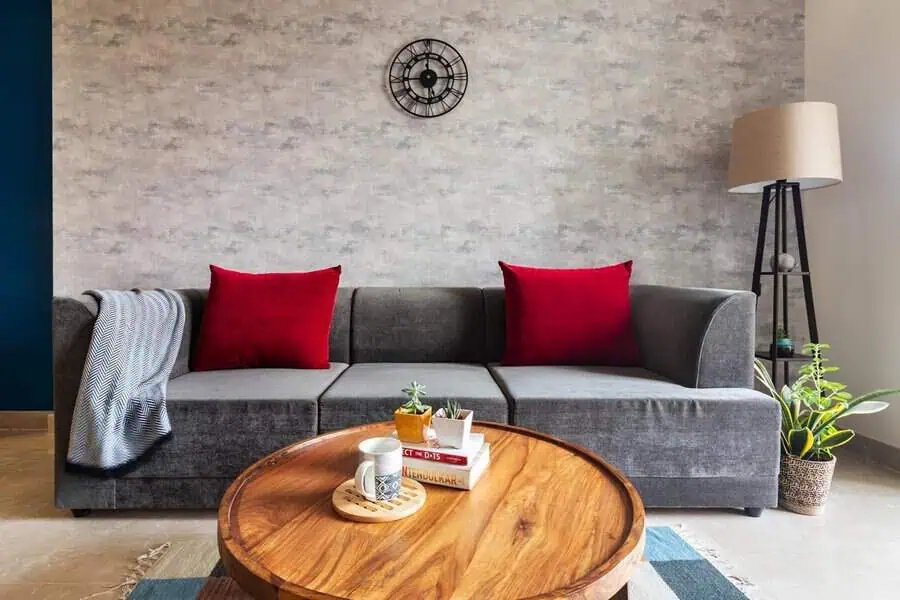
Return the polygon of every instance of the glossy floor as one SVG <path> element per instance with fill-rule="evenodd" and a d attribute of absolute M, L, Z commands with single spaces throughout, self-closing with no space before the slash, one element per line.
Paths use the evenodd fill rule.
<path fill-rule="evenodd" d="M 825 600 L 849 597 L 871 599 L 896 598 L 900 580 L 900 474 L 867 464 L 845 452 L 839 463 L 827 514 L 821 517 L 804 517 L 778 510 L 767 510 L 760 519 L 747 518 L 737 511 L 717 510 L 650 510 L 650 525 L 684 525 L 690 533 L 716 547 L 721 557 L 774 599 Z M 113 587 L 120 582 L 134 560 L 148 548 L 170 541 L 215 536 L 215 515 L 211 512 L 152 513 L 148 512 L 98 513 L 87 519 L 73 519 L 68 512 L 53 509 L 51 436 L 37 433 L 0 434 L 0 599 L 78 600 L 91 596 L 102 600 L 119 597 Z"/>

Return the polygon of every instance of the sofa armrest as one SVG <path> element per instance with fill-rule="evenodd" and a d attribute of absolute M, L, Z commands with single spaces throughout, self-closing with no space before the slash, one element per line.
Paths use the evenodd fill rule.
<path fill-rule="evenodd" d="M 91 296 L 80 296 L 79 298 L 63 297 L 54 297 L 52 303 L 53 327 L 53 358 L 55 441 L 56 469 L 62 468 L 67 454 L 71 424 L 77 395 L 98 309 L 97 301 Z"/>
<path fill-rule="evenodd" d="M 633 285 L 631 295 L 634 327 L 644 367 L 687 387 L 699 388 L 730 387 L 752 388 L 755 329 L 756 297 L 752 292 L 711 289 L 645 285 Z"/>

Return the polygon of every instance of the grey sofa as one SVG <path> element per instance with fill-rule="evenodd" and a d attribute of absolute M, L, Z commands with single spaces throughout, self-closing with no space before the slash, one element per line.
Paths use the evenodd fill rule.
<path fill-rule="evenodd" d="M 90 297 L 54 299 L 56 505 L 81 514 L 87 509 L 214 508 L 231 480 L 257 459 L 297 440 L 361 423 L 390 420 L 400 398 L 399 389 L 412 379 L 425 384 L 434 405 L 453 397 L 475 410 L 477 419 L 510 423 L 542 431 L 582 445 L 599 453 L 631 478 L 649 507 L 746 507 L 753 516 L 776 503 L 780 413 L 775 401 L 751 389 L 756 296 L 747 292 L 637 285 L 631 289 L 635 327 L 643 366 L 624 368 L 559 366 L 500 367 L 505 337 L 503 289 L 457 288 L 360 288 L 339 290 L 331 334 L 331 368 L 327 370 L 259 369 L 192 373 L 189 363 L 190 347 L 196 340 L 206 298 L 206 290 L 182 290 L 188 311 L 185 336 L 168 388 L 168 407 L 175 435 L 129 475 L 107 480 L 64 471 L 72 412 L 97 308 Z"/>

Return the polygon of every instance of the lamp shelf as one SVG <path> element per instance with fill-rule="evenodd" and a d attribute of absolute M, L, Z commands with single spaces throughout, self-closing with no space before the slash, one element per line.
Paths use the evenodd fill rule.
<path fill-rule="evenodd" d="M 811 360 L 811 356 L 799 353 L 796 353 L 789 357 L 775 356 L 773 359 L 771 352 L 767 350 L 757 350 L 754 357 L 771 362 L 807 362 Z"/>
<path fill-rule="evenodd" d="M 776 272 L 770 271 L 763 271 L 759 274 L 763 275 L 774 276 L 774 275 L 789 276 L 809 276 L 811 272 L 805 271 Z"/>

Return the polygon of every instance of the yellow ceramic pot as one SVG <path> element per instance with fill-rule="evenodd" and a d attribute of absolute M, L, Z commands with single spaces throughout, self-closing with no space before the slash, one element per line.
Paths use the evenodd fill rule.
<path fill-rule="evenodd" d="M 427 428 L 431 425 L 432 413 L 431 407 L 429 407 L 424 414 L 410 414 L 402 412 L 399 409 L 395 410 L 394 417 L 397 435 L 401 442 L 418 443 L 422 443 L 426 441 L 425 433 Z"/>

